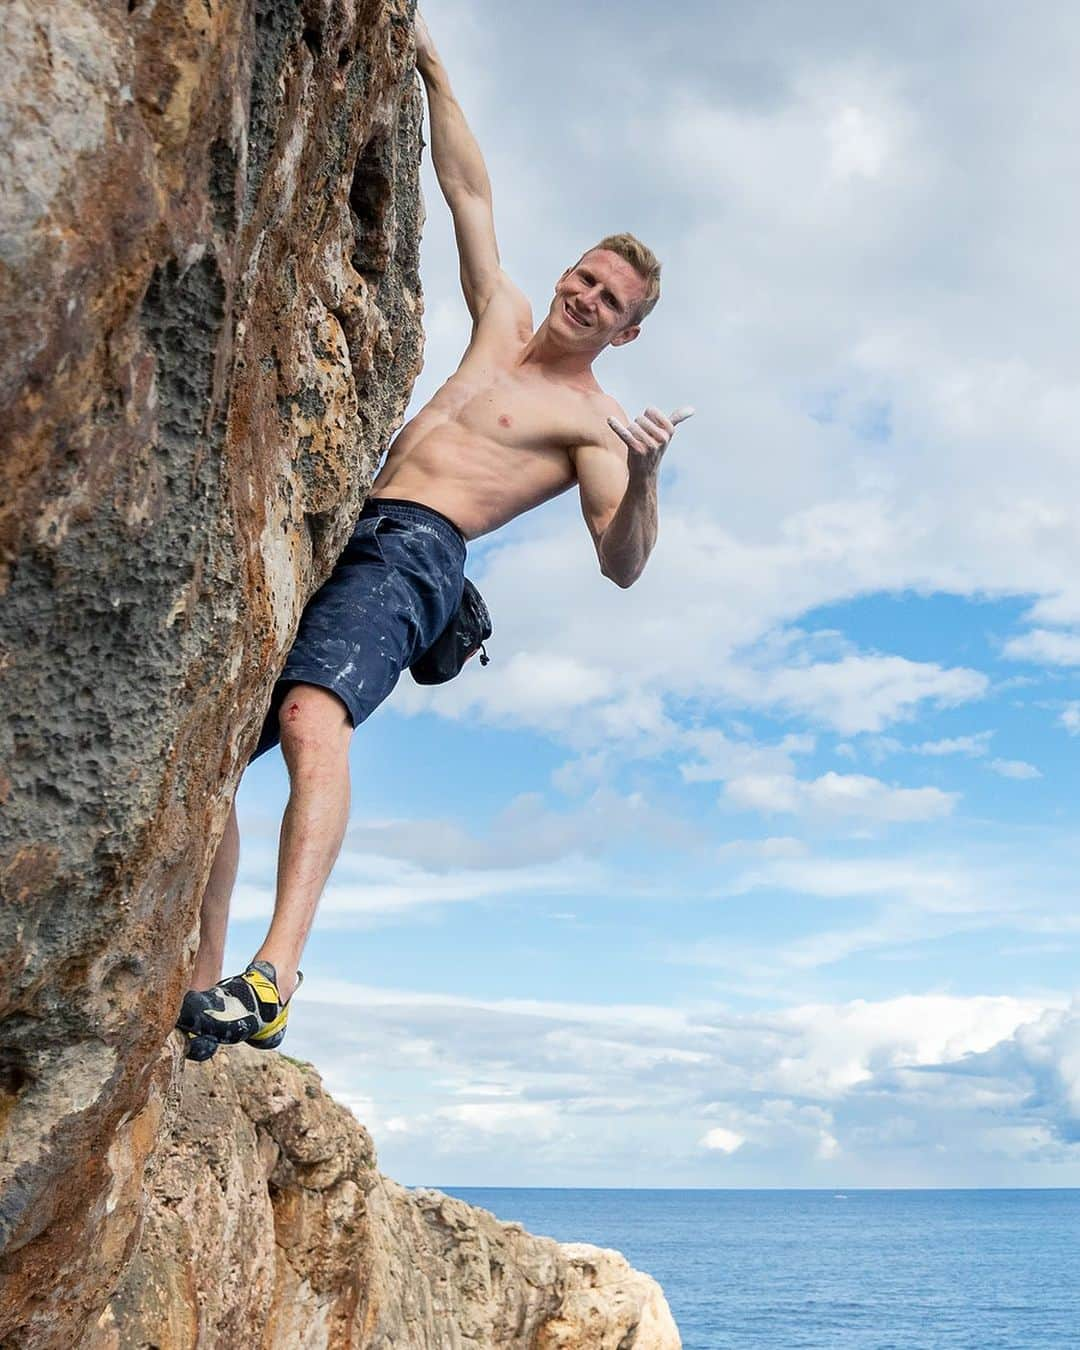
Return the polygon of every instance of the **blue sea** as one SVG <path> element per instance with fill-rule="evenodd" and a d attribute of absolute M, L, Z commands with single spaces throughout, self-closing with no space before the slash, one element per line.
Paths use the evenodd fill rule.
<path fill-rule="evenodd" d="M 970 1350 L 1048 1350 L 1052 1347 L 1080 1347 L 1080 1190 L 858 1190 L 844 1191 L 463 1189 L 441 1188 L 539 1234 L 618 1249 L 661 1283 L 682 1334 L 685 1350 L 794 1350 L 795 1346 L 826 1350 L 964 1347 Z"/>

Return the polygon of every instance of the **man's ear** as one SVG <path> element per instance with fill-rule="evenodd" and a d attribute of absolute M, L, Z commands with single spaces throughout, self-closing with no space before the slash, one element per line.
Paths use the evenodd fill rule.
<path fill-rule="evenodd" d="M 639 334 L 641 330 L 639 325 L 634 324 L 627 327 L 611 338 L 609 346 L 621 346 L 634 340 Z"/>

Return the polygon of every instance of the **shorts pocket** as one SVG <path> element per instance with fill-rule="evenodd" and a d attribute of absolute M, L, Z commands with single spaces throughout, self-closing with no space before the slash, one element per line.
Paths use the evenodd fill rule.
<path fill-rule="evenodd" d="M 389 565 L 380 535 L 385 523 L 385 517 L 374 517 L 360 520 L 355 527 L 342 560 L 352 563 L 377 562 L 385 566 Z"/>

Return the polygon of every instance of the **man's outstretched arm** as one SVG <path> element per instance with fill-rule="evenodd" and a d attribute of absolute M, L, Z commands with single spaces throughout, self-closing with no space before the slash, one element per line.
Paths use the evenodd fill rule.
<path fill-rule="evenodd" d="M 595 544 L 602 574 L 624 589 L 638 580 L 654 547 L 658 532 L 658 503 L 657 484 L 660 462 L 677 424 L 693 414 L 693 408 L 678 409 L 669 419 L 653 407 L 633 422 L 609 416 L 608 425 L 626 447 L 625 459 L 610 446 L 582 447 L 575 456 L 583 512 Z"/>
<path fill-rule="evenodd" d="M 460 262 L 461 282 L 469 312 L 475 322 L 481 317 L 502 277 L 494 226 L 491 186 L 483 156 L 454 95 L 447 74 L 421 15 L 417 12 L 415 24 L 417 68 L 425 84 L 428 100 L 432 158 L 441 189 L 453 216 Z"/>

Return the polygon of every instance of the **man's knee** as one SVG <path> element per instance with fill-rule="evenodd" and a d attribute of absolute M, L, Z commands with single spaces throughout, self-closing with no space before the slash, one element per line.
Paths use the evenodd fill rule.
<path fill-rule="evenodd" d="M 312 685 L 294 684 L 286 692 L 279 709 L 279 722 L 282 751 L 290 771 L 335 760 L 346 755 L 353 728 L 347 708 L 341 699 L 329 690 Z"/>

